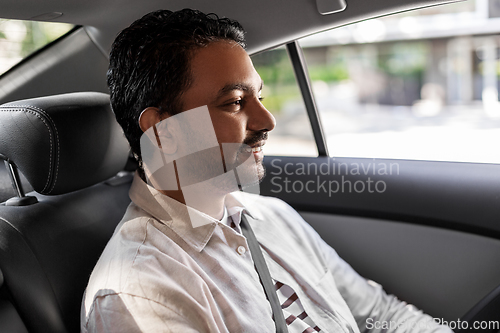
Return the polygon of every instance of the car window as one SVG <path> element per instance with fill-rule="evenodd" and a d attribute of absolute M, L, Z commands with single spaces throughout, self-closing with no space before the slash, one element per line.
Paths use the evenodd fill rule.
<path fill-rule="evenodd" d="M 499 64 L 500 50 L 500 6 L 495 6 L 499 2 L 478 0 L 433 7 L 365 21 L 314 35 L 300 40 L 304 52 L 315 97 L 322 121 L 330 155 L 334 156 L 495 163 L 500 163 L 500 150 L 495 146 L 500 140 Z"/>
<path fill-rule="evenodd" d="M 72 29 L 75 25 L 62 23 L 29 21 L 0 19 L 0 75 L 4 73 L 34 52 L 40 49 L 65 34 Z"/>
<path fill-rule="evenodd" d="M 276 119 L 277 125 L 270 135 L 265 147 L 265 153 L 268 155 L 291 156 L 317 156 L 318 154 L 312 131 L 305 107 L 295 76 L 291 62 L 286 50 L 283 46 L 275 49 L 263 52 L 252 56 L 252 60 L 257 71 L 264 82 L 262 94 L 264 106 L 273 114 Z"/>

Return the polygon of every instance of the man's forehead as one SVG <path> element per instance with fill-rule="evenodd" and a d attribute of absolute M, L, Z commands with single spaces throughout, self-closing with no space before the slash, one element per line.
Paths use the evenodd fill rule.
<path fill-rule="evenodd" d="M 259 75 L 256 71 L 250 58 L 246 52 L 240 45 L 225 41 L 212 43 L 196 52 L 191 61 L 191 76 L 192 80 L 191 89 L 191 93 L 196 94 L 200 94 L 211 99 L 216 99 L 228 94 L 236 90 L 245 92 L 258 93 L 262 87 L 262 81 Z"/>

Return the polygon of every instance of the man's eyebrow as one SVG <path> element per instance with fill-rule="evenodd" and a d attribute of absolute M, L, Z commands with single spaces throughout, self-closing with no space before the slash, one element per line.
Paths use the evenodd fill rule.
<path fill-rule="evenodd" d="M 235 90 L 246 91 L 254 92 L 254 88 L 250 85 L 245 83 L 233 83 L 225 85 L 223 88 L 221 88 L 217 94 L 216 100 L 222 97 L 228 93 Z M 262 90 L 263 86 L 263 82 L 262 79 L 258 90 L 259 93 Z"/>

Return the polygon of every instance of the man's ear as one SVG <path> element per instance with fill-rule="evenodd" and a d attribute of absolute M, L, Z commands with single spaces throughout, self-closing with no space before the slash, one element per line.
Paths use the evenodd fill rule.
<path fill-rule="evenodd" d="M 142 111 L 139 120 L 139 125 L 142 131 L 145 132 L 152 127 L 155 135 L 156 141 L 154 144 L 159 146 L 164 154 L 174 154 L 177 150 L 177 142 L 175 136 L 165 124 L 161 124 L 158 126 L 154 126 L 169 117 L 167 117 L 162 119 L 158 108 L 154 107 L 148 107 Z"/>
<path fill-rule="evenodd" d="M 142 131 L 145 132 L 154 125 L 161 121 L 159 110 L 158 108 L 154 107 L 148 107 L 142 111 L 139 118 L 139 125 Z"/>

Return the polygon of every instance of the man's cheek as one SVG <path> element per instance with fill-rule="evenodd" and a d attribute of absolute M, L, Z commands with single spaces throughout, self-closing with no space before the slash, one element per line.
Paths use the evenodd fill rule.
<path fill-rule="evenodd" d="M 249 158 L 251 154 L 246 147 L 251 148 L 247 146 L 237 143 L 221 143 L 221 151 L 223 158 L 225 166 L 225 170 L 228 171 L 235 170 L 235 168 L 242 164 Z"/>
<path fill-rule="evenodd" d="M 247 183 L 245 181 L 257 177 L 257 164 L 254 155 L 250 146 L 244 144 L 232 143 L 223 143 L 221 145 L 223 152 L 224 159 L 226 162 L 226 172 L 233 170 L 237 173 L 239 178 L 241 178 L 243 183 Z"/>

